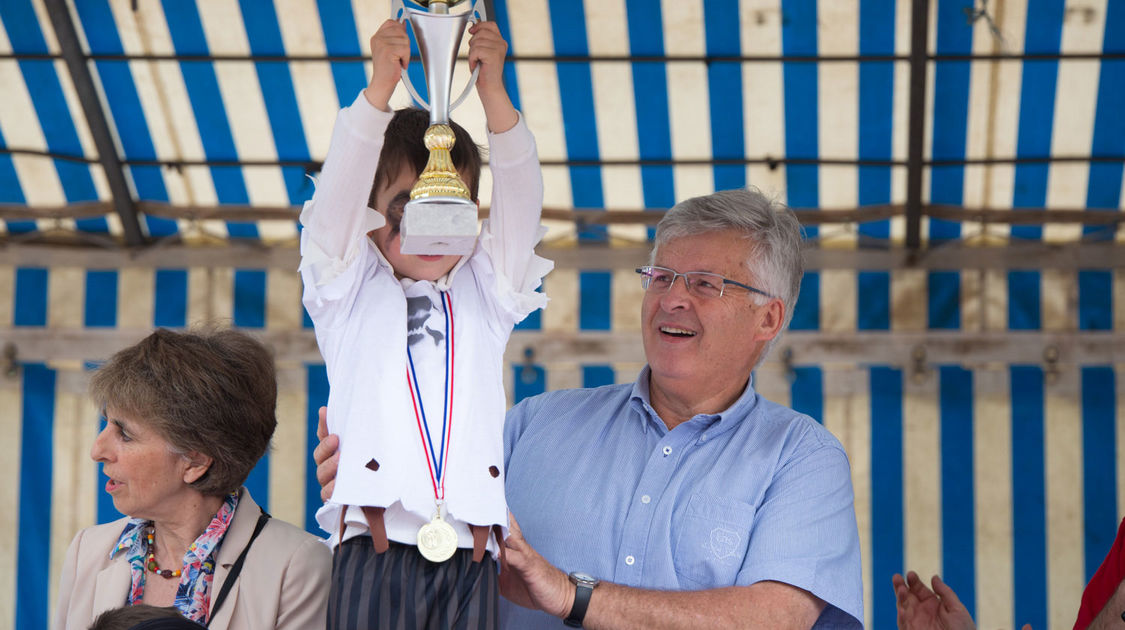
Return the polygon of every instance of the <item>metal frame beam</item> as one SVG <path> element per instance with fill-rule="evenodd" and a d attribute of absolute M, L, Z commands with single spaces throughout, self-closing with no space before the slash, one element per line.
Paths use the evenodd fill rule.
<path fill-rule="evenodd" d="M 921 248 L 921 237 L 923 158 L 925 135 L 927 53 L 928 49 L 929 0 L 914 0 L 912 4 L 909 97 L 908 151 L 906 213 L 906 247 L 914 253 Z"/>
<path fill-rule="evenodd" d="M 734 166 L 767 165 L 771 170 L 784 165 L 812 165 L 901 167 L 910 165 L 906 159 L 862 159 L 822 157 L 811 158 L 778 157 L 766 155 L 760 157 L 732 158 L 616 159 L 541 159 L 540 164 L 544 167 L 598 166 Z M 922 166 L 977 166 L 1068 163 L 1099 163 L 1120 164 L 1125 162 L 1125 155 L 1054 155 L 1050 156 L 1005 156 L 935 160 L 923 159 Z M 301 167 L 311 174 L 319 172 L 324 164 L 317 160 L 291 160 L 135 159 L 121 159 L 121 164 L 128 166 L 153 166 L 172 169 L 180 169 L 191 167 Z M 55 159 L 88 164 L 98 162 L 96 158 L 37 149 L 0 147 L 0 155 L 17 155 Z"/>
<path fill-rule="evenodd" d="M 732 63 L 864 63 L 909 62 L 912 56 L 895 54 L 815 55 L 567 55 L 528 55 L 514 54 L 507 56 L 507 61 L 517 63 L 674 63 L 697 64 Z M 144 54 L 100 53 L 86 55 L 87 59 L 98 61 L 196 62 L 235 63 L 243 62 L 258 63 L 310 63 L 369 62 L 370 57 L 362 55 L 182 54 L 168 54 L 150 53 Z M 1125 60 L 1125 52 L 1103 51 L 1064 53 L 925 54 L 927 61 L 968 61 L 972 62 L 993 61 L 1004 62 L 1078 60 Z M 58 59 L 61 55 L 50 53 L 9 52 L 0 54 L 0 59 L 33 60 Z"/>
<path fill-rule="evenodd" d="M 69 5 L 65 0 L 45 0 L 46 7 L 77 95 L 82 108 L 112 195 L 114 207 L 121 221 L 126 241 L 129 246 L 141 246 L 144 241 L 132 193 L 123 170 L 105 112 L 77 34 Z"/>
<path fill-rule="evenodd" d="M 1125 213 L 1115 208 L 975 208 L 941 204 L 921 204 L 921 215 L 956 222 L 995 225 L 1023 225 L 1078 224 L 1111 228 L 1125 222 Z M 134 203 L 135 209 L 148 216 L 191 221 L 296 221 L 300 206 L 260 206 L 232 204 L 217 206 L 174 205 L 162 202 L 140 202 Z M 666 208 L 571 208 L 543 207 L 542 215 L 543 220 L 600 225 L 655 225 L 662 217 Z M 802 225 L 823 225 L 861 223 L 904 216 L 907 210 L 903 204 L 876 204 L 851 208 L 833 208 L 792 211 Z M 111 202 L 78 202 L 61 206 L 0 205 L 0 220 L 25 220 L 76 219 L 104 216 L 113 210 Z M 24 239 L 35 240 L 36 232 L 25 235 L 9 235 L 7 240 L 19 242 Z M 482 218 L 488 218 L 490 208 L 485 206 L 480 208 Z M 53 242 L 45 238 L 42 243 Z"/>

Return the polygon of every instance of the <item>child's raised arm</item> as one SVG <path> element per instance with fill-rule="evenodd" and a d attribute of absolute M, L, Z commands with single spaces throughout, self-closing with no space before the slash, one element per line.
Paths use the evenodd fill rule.
<path fill-rule="evenodd" d="M 363 92 L 364 97 L 341 111 L 337 119 L 329 152 L 319 178 L 313 199 L 302 213 L 301 219 L 321 253 L 330 259 L 345 260 L 361 234 L 382 225 L 382 216 L 368 208 L 368 197 L 383 142 L 383 134 L 392 114 L 388 102 L 398 83 L 402 70 L 409 62 L 410 46 L 404 25 L 388 18 L 369 40 L 373 66 L 370 83 Z"/>
<path fill-rule="evenodd" d="M 534 139 L 514 107 L 503 85 L 503 66 L 508 46 L 494 22 L 480 22 L 470 29 L 469 55 L 470 65 L 480 67 L 476 87 L 485 112 L 489 134 L 489 161 L 493 182 L 488 235 L 482 235 L 498 272 L 509 281 L 511 290 L 518 294 L 531 293 L 552 264 L 535 255 L 534 248 L 540 237 L 540 218 L 543 201 L 543 182 Z M 546 298 L 537 297 L 527 302 L 528 311 L 541 306 Z"/>
<path fill-rule="evenodd" d="M 512 128 L 518 121 L 519 117 L 503 85 L 503 66 L 508 44 L 502 37 L 495 22 L 480 22 L 470 27 L 469 53 L 468 57 L 471 70 L 479 66 L 476 88 L 485 113 L 489 131 L 493 133 L 502 133 Z"/>

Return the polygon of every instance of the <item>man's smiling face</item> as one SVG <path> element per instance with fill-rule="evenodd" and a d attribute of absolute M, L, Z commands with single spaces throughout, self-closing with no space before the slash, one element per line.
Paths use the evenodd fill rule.
<path fill-rule="evenodd" d="M 691 392 L 694 396 L 728 398 L 732 392 L 736 398 L 743 389 L 767 341 L 778 333 L 779 325 L 775 320 L 780 311 L 780 300 L 773 299 L 763 306 L 758 306 L 752 293 L 733 293 L 714 298 L 701 298 L 689 293 L 682 277 L 677 279 L 667 291 L 652 290 L 646 291 L 642 304 L 642 335 L 646 357 L 652 373 L 651 386 L 668 394 L 675 392 Z M 680 272 L 705 271 L 753 286 L 760 286 L 759 279 L 753 277 L 746 265 L 751 246 L 743 233 L 735 230 L 720 230 L 672 239 L 660 246 L 653 264 Z"/>

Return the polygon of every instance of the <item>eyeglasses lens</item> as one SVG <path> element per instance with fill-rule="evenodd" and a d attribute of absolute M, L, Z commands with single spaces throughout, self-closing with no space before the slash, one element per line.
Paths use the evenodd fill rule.
<path fill-rule="evenodd" d="M 677 277 L 682 276 L 689 293 L 701 297 L 711 298 L 719 297 L 723 294 L 724 280 L 722 276 L 707 272 L 694 272 L 678 273 L 671 270 L 655 267 L 646 267 L 641 269 L 642 289 L 663 292 L 669 290 Z"/>

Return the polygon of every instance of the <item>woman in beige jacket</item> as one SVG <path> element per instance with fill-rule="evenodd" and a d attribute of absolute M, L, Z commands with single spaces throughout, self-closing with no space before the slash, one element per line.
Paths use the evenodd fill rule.
<path fill-rule="evenodd" d="M 102 611 L 139 603 L 175 607 L 185 616 L 217 630 L 308 629 L 324 628 L 331 559 L 329 549 L 317 538 L 264 513 L 241 484 L 265 452 L 276 425 L 276 380 L 270 352 L 252 338 L 234 331 L 178 333 L 160 329 L 136 345 L 119 352 L 92 377 L 91 395 L 104 409 L 106 426 L 96 438 L 91 454 L 109 478 L 105 488 L 126 518 L 83 530 L 73 540 L 64 563 L 54 630 L 85 630 Z"/>

